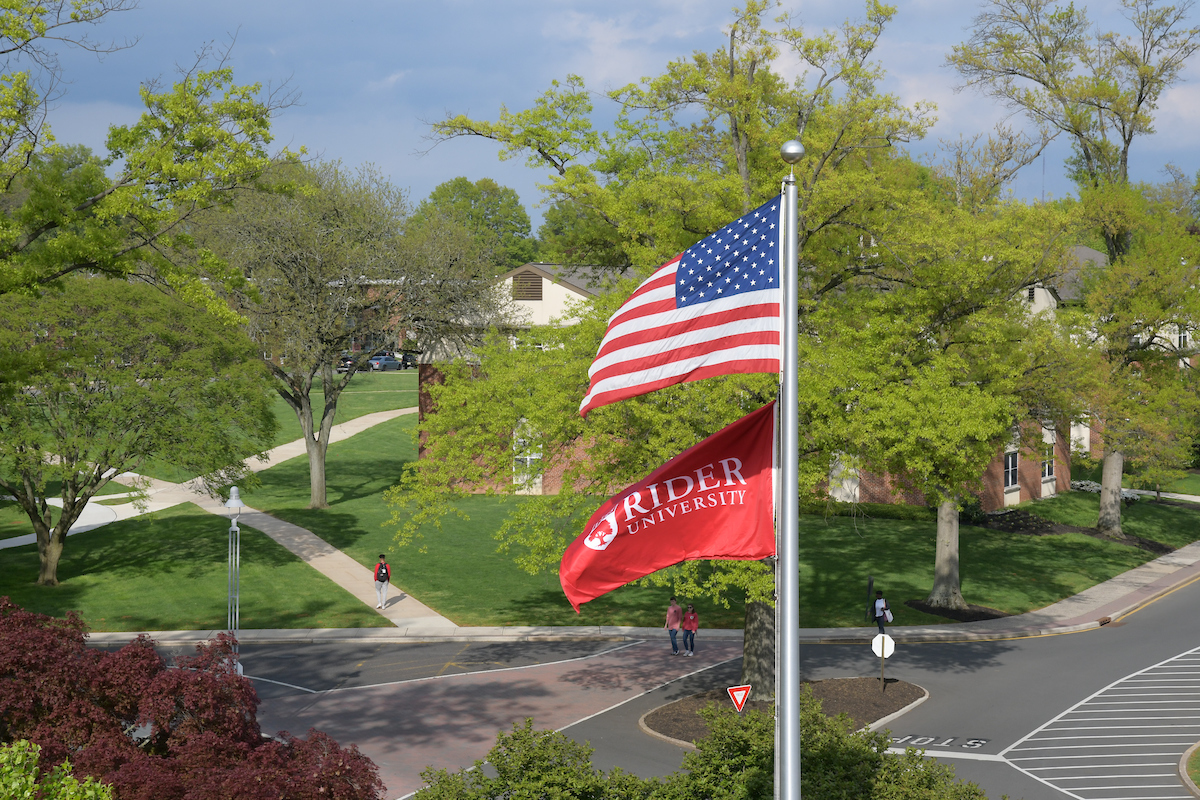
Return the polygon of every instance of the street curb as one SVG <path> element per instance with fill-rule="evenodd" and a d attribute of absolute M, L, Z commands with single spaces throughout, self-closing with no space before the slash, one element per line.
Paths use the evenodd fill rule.
<path fill-rule="evenodd" d="M 694 751 L 698 749 L 696 745 L 692 742 L 677 739 L 658 732 L 648 727 L 645 723 L 645 718 L 664 706 L 660 706 L 648 711 L 639 718 L 638 723 L 638 727 L 645 733 L 653 737 L 677 746 Z"/>
<path fill-rule="evenodd" d="M 1192 755 L 1200 748 L 1200 742 L 1197 742 L 1188 749 L 1183 755 L 1178 765 L 1178 769 L 1179 775 L 1184 785 L 1193 796 L 1200 797 L 1200 788 L 1190 778 L 1187 771 L 1187 764 Z"/>
<path fill-rule="evenodd" d="M 914 701 L 901 709 L 878 720 L 863 728 L 874 733 L 885 726 L 923 703 L 930 698 L 930 694 L 926 688 L 917 684 L 911 684 L 918 687 L 924 693 L 922 697 Z"/>

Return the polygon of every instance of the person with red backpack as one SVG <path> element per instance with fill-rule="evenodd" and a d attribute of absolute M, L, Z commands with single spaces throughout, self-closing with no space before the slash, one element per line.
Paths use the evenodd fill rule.
<path fill-rule="evenodd" d="M 379 554 L 379 562 L 375 567 L 374 572 L 375 586 L 378 599 L 377 608 L 381 609 L 386 606 L 388 589 L 390 582 L 390 569 L 387 563 L 385 554 Z"/>

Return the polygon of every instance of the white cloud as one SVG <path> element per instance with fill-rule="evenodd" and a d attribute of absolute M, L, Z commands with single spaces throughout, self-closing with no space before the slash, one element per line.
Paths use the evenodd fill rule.
<path fill-rule="evenodd" d="M 392 89 L 410 73 L 410 70 L 400 70 L 389 75 L 382 80 L 376 81 L 369 81 L 366 85 L 366 90 L 370 92 L 377 92 Z"/>

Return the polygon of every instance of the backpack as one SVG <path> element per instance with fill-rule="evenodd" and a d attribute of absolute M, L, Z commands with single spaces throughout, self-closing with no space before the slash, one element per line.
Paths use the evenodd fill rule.
<path fill-rule="evenodd" d="M 389 569 L 387 565 L 381 562 L 377 567 L 376 580 L 381 581 L 390 581 Z"/>

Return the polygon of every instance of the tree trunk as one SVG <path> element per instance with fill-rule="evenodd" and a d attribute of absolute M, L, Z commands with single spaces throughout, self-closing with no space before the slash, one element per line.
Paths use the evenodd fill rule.
<path fill-rule="evenodd" d="M 1114 538 L 1123 538 L 1121 526 L 1121 486 L 1124 458 L 1123 452 L 1109 449 L 1105 454 L 1103 462 L 1099 512 L 1097 527 L 1102 534 Z"/>
<path fill-rule="evenodd" d="M 57 570 L 64 547 L 64 536 L 59 536 L 58 527 L 47 532 L 45 536 L 39 533 L 38 538 L 39 572 L 36 584 L 40 586 L 57 586 L 59 582 L 57 576 Z"/>
<path fill-rule="evenodd" d="M 930 606 L 947 609 L 966 609 L 967 605 L 961 594 L 959 562 L 959 513 L 956 500 L 944 500 L 938 507 L 937 520 L 937 534 L 934 585 L 925 602 Z"/>
<path fill-rule="evenodd" d="M 328 507 L 326 491 L 326 477 L 325 473 L 326 461 L 326 454 L 328 443 L 324 435 L 320 439 L 314 440 L 313 436 L 309 434 L 306 438 L 306 448 L 309 462 L 310 476 L 310 509 L 320 509 Z"/>
<path fill-rule="evenodd" d="M 743 657 L 741 683 L 753 686 L 752 694 L 757 699 L 763 700 L 775 695 L 775 608 L 766 602 L 747 602 L 745 611 Z"/>

